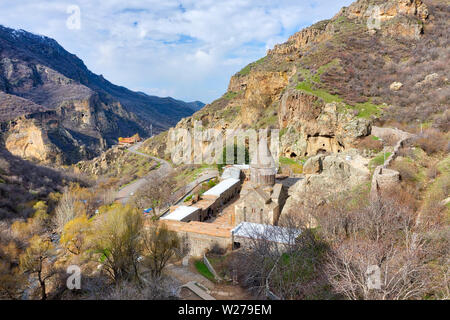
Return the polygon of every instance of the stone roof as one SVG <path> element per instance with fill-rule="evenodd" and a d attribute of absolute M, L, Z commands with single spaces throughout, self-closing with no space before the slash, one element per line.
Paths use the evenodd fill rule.
<path fill-rule="evenodd" d="M 280 196 L 283 186 L 281 183 L 278 183 L 274 185 L 273 190 L 271 197 L 271 199 L 278 200 Z"/>
<path fill-rule="evenodd" d="M 254 191 L 260 196 L 267 205 L 271 200 L 271 199 L 270 195 L 260 188 L 255 188 Z"/>
<path fill-rule="evenodd" d="M 171 220 L 165 220 L 160 222 L 165 224 L 169 230 L 177 232 L 184 232 L 218 237 L 223 238 L 231 238 L 231 234 L 232 226 L 226 226 L 213 223 L 201 222 L 196 221 L 192 221 L 188 223 L 179 221 Z"/>

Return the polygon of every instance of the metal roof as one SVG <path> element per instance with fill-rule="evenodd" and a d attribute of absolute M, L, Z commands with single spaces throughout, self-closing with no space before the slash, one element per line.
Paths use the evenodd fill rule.
<path fill-rule="evenodd" d="M 270 225 L 253 223 L 247 222 L 241 222 L 238 226 L 231 230 L 231 233 L 235 236 L 243 237 L 247 238 L 256 239 L 266 240 L 279 243 L 288 244 L 293 244 L 296 238 L 301 234 L 301 230 L 282 227 Z"/>
<path fill-rule="evenodd" d="M 171 213 L 166 216 L 161 218 L 161 220 L 173 220 L 180 221 L 197 211 L 201 209 L 196 207 L 190 206 L 179 206 Z"/>
<path fill-rule="evenodd" d="M 231 167 L 226 167 L 223 172 L 222 177 L 222 179 L 227 179 L 231 178 L 236 179 L 240 179 L 241 169 L 233 166 Z"/>
<path fill-rule="evenodd" d="M 238 183 L 240 183 L 240 179 L 229 178 L 224 180 L 209 190 L 204 193 L 205 196 L 209 196 L 208 195 L 220 197 L 223 193 Z"/>

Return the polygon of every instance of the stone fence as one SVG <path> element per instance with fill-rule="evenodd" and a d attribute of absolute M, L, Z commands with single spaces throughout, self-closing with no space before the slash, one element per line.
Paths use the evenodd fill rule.
<path fill-rule="evenodd" d="M 395 159 L 398 155 L 400 150 L 406 142 L 414 137 L 414 135 L 403 131 L 396 128 L 386 128 L 372 127 L 372 134 L 385 140 L 388 136 L 397 138 L 398 140 L 394 148 L 393 152 L 385 161 L 382 165 L 378 166 L 375 170 L 372 178 L 371 191 L 371 195 L 372 199 L 378 197 L 381 190 L 385 190 L 393 187 L 400 183 L 400 174 L 397 170 L 387 169 Z"/>

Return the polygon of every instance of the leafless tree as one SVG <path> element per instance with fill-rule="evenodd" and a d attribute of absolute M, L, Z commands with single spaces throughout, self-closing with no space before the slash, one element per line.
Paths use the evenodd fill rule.
<path fill-rule="evenodd" d="M 351 210 L 346 211 L 345 222 L 335 217 L 335 212 L 328 210 L 336 208 L 336 203 L 320 213 L 318 219 L 326 227 L 322 229 L 324 237 L 332 242 L 331 250 L 327 255 L 326 274 L 335 291 L 351 299 L 407 299 L 422 298 L 429 288 L 429 278 L 425 264 L 427 251 L 426 244 L 419 233 L 414 231 L 415 222 L 413 214 L 409 208 L 394 198 L 385 197 L 363 206 L 357 206 Z M 374 287 L 370 281 L 370 271 L 375 271 L 378 285 Z"/>
<path fill-rule="evenodd" d="M 285 216 L 280 227 L 266 226 L 256 226 L 247 232 L 247 239 L 244 246 L 236 252 L 233 268 L 238 271 L 241 283 L 260 296 L 274 295 L 281 299 L 300 299 L 314 295 L 316 288 L 321 286 L 325 279 L 320 269 L 327 247 L 313 232 L 304 227 L 303 222 L 296 216 Z"/>
<path fill-rule="evenodd" d="M 66 189 L 57 207 L 56 206 L 54 221 L 59 231 L 63 230 L 65 224 L 76 217 L 75 204 L 76 200 L 72 193 Z"/>
<path fill-rule="evenodd" d="M 149 180 L 148 178 L 148 183 L 138 191 L 135 195 L 133 199 L 134 204 L 140 209 L 151 208 L 154 214 L 159 214 L 159 209 L 163 206 L 167 204 L 175 187 L 175 181 L 173 175 L 164 176 L 155 172 Z"/>
<path fill-rule="evenodd" d="M 164 224 L 159 224 L 155 223 L 143 232 L 142 240 L 143 244 L 143 258 L 142 262 L 143 268 L 147 269 L 152 279 L 160 277 L 165 267 L 170 259 L 177 256 L 180 258 L 186 253 L 186 244 L 185 240 L 179 237 L 175 232 L 168 230 Z"/>
<path fill-rule="evenodd" d="M 102 297 L 100 299 L 113 300 L 166 300 L 177 299 L 177 290 L 179 285 L 172 280 L 166 277 L 156 277 L 145 281 L 142 285 L 138 285 L 128 282 L 122 282 L 114 286 L 109 293 Z"/>
<path fill-rule="evenodd" d="M 47 300 L 47 282 L 56 274 L 57 270 L 53 267 L 53 263 L 51 261 L 55 256 L 55 248 L 51 242 L 38 236 L 34 236 L 30 241 L 30 245 L 20 257 L 20 267 L 25 274 L 28 274 L 36 277 L 41 290 L 41 300 Z"/>

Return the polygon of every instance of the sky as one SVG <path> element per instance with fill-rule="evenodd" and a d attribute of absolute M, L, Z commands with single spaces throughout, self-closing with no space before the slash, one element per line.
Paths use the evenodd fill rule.
<path fill-rule="evenodd" d="M 331 18 L 344 6 L 348 6 L 353 0 L 170 0 L 163 1 L 143 0 L 0 0 L 0 24 L 10 28 L 21 29 L 50 37 L 56 40 L 67 50 L 81 58 L 92 72 L 100 74 L 113 83 L 133 90 L 163 97 L 169 96 L 186 101 L 198 100 L 208 103 L 220 97 L 226 90 L 231 76 L 250 63 L 264 56 L 275 44 L 285 42 L 290 35 L 318 21 Z"/>

